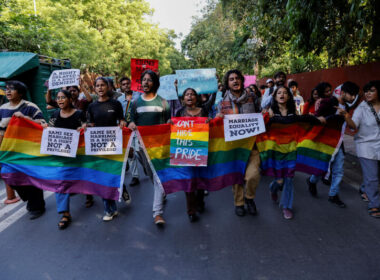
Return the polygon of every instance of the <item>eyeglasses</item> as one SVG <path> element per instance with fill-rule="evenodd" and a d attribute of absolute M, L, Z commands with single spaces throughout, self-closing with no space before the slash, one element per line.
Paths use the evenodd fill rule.
<path fill-rule="evenodd" d="M 57 95 L 56 100 L 64 100 L 68 98 L 65 96 L 58 96 Z"/>
<path fill-rule="evenodd" d="M 6 87 L 5 91 L 11 91 L 16 89 L 13 87 Z"/>

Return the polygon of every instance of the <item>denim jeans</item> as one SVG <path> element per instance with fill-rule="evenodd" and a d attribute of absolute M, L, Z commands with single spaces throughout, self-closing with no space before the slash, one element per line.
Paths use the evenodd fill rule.
<path fill-rule="evenodd" d="M 344 174 L 344 167 L 343 169 L 344 161 L 344 155 L 342 147 L 340 147 L 332 162 L 331 163 L 331 169 L 332 177 L 331 184 L 329 192 L 329 196 L 334 196 L 338 194 L 340 189 L 340 184 Z M 315 184 L 320 180 L 321 176 L 317 176 L 313 175 L 310 178 L 310 182 L 315 183 Z"/>
<path fill-rule="evenodd" d="M 294 198 L 293 178 L 281 178 L 283 179 L 283 183 L 282 185 L 277 182 L 280 178 L 276 178 L 275 180 L 271 182 L 270 187 L 270 191 L 273 193 L 277 193 L 282 187 L 282 192 L 281 196 L 280 203 L 279 205 L 283 208 L 292 209 L 292 206 Z"/>
<path fill-rule="evenodd" d="M 365 158 L 359 157 L 360 164 L 361 164 L 364 182 L 364 192 L 367 194 L 369 202 L 368 204 L 368 208 L 379 208 L 380 206 L 379 185 L 378 162 L 380 161 Z"/>
<path fill-rule="evenodd" d="M 116 202 L 115 200 L 105 199 L 103 199 L 104 209 L 105 213 L 111 214 L 115 212 L 116 210 L 117 212 L 117 207 Z"/>
<path fill-rule="evenodd" d="M 70 205 L 70 194 L 62 193 L 57 193 L 55 194 L 56 200 L 57 212 L 60 214 L 64 212 L 69 212 L 70 210 L 69 203 Z"/>

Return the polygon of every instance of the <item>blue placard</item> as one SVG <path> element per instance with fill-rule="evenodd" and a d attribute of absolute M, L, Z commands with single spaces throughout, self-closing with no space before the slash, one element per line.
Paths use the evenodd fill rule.
<path fill-rule="evenodd" d="M 176 74 L 178 79 L 178 93 L 181 97 L 186 88 L 192 88 L 196 90 L 198 94 L 207 94 L 217 92 L 218 86 L 216 75 L 216 68 L 211 68 L 209 69 L 202 69 L 180 70 L 176 70 Z"/>
<path fill-rule="evenodd" d="M 167 100 L 177 100 L 178 98 L 176 90 L 174 83 L 177 78 L 176 75 L 168 75 L 160 77 L 160 86 L 157 93 L 159 95 Z"/>

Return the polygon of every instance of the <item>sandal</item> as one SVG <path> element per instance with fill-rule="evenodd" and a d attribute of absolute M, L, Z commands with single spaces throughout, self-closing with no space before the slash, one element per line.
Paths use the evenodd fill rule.
<path fill-rule="evenodd" d="M 372 208 L 368 209 L 368 212 L 371 217 L 376 218 L 380 218 L 380 209 L 378 208 Z"/>
<path fill-rule="evenodd" d="M 87 195 L 86 198 L 85 207 L 88 208 L 92 207 L 94 203 L 94 201 L 92 195 Z"/>
<path fill-rule="evenodd" d="M 59 223 L 58 222 L 58 227 L 61 231 L 62 230 L 68 227 L 71 222 L 71 215 L 63 215 Z"/>
<path fill-rule="evenodd" d="M 368 195 L 367 197 L 366 193 L 363 193 L 359 196 L 361 196 L 362 201 L 367 202 L 369 202 Z"/>

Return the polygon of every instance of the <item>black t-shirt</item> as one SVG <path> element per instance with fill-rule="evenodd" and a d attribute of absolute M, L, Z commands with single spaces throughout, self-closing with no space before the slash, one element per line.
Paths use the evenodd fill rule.
<path fill-rule="evenodd" d="M 94 123 L 98 127 L 117 126 L 119 121 L 124 119 L 123 116 L 123 109 L 121 104 L 119 101 L 112 99 L 108 99 L 107 101 L 101 102 L 97 101 L 90 104 L 87 113 L 87 118 L 89 123 Z"/>
<path fill-rule="evenodd" d="M 74 114 L 69 117 L 63 119 L 60 115 L 60 110 L 57 110 L 52 117 L 50 121 L 50 124 L 55 127 L 60 128 L 72 129 L 76 130 L 79 126 L 80 128 L 82 124 L 82 122 L 86 122 L 85 115 L 81 110 L 77 110 Z"/>

